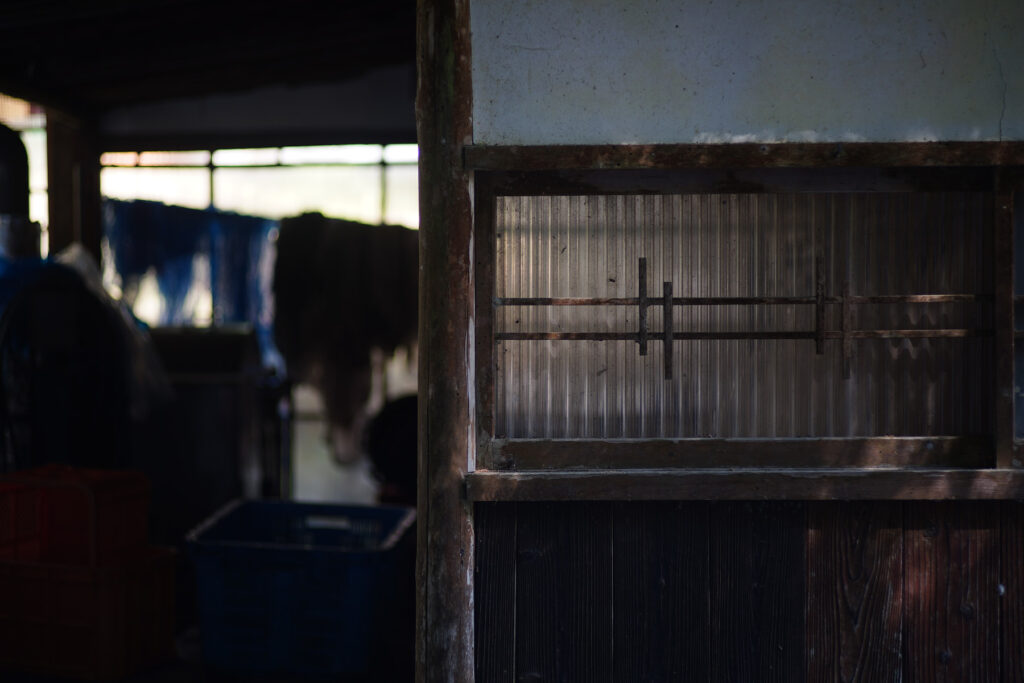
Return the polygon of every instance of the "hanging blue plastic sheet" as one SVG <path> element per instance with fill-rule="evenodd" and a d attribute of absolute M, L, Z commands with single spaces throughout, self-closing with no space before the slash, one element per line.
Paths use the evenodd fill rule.
<path fill-rule="evenodd" d="M 271 305 L 269 300 L 273 233 L 278 227 L 274 220 L 213 210 L 196 210 L 147 201 L 124 201 L 108 199 L 104 203 L 104 232 L 114 266 L 126 294 L 135 291 L 147 273 L 154 273 L 163 304 L 156 325 L 188 326 L 199 323 L 189 297 L 198 287 L 208 287 L 212 306 L 212 325 L 246 323 L 252 325 L 265 351 L 270 352 Z M 199 263 L 209 264 L 208 274 L 197 272 Z"/>

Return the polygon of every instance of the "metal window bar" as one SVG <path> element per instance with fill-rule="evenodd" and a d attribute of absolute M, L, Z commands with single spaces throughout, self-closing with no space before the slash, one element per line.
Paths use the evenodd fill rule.
<path fill-rule="evenodd" d="M 494 306 L 636 306 L 638 310 L 638 330 L 634 332 L 496 332 L 494 341 L 635 341 L 639 346 L 640 355 L 646 355 L 648 341 L 659 338 L 663 341 L 665 379 L 672 379 L 671 344 L 677 340 L 814 340 L 817 354 L 823 354 L 826 340 L 841 340 L 844 363 L 844 377 L 848 377 L 853 340 L 886 338 L 903 339 L 988 337 L 993 334 L 989 328 L 852 329 L 852 306 L 868 304 L 900 304 L 974 303 L 993 300 L 991 295 L 975 294 L 901 294 L 862 296 L 849 294 L 849 281 L 843 281 L 841 296 L 826 296 L 823 257 L 819 254 L 816 260 L 816 291 L 814 296 L 794 297 L 673 297 L 671 282 L 664 282 L 662 297 L 647 297 L 647 264 L 645 256 L 639 259 L 639 292 L 637 297 L 564 297 L 495 297 Z M 814 305 L 816 313 L 814 330 L 748 331 L 677 331 L 673 329 L 673 309 L 677 306 L 719 306 L 723 305 Z M 664 323 L 662 331 L 648 330 L 647 307 L 662 306 Z M 841 308 L 841 326 L 837 331 L 826 327 L 826 306 L 837 306 Z"/>

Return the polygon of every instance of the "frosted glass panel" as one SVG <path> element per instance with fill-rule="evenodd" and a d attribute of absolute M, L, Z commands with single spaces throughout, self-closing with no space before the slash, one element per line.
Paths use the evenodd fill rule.
<path fill-rule="evenodd" d="M 663 282 L 670 282 L 677 297 L 815 297 L 818 253 L 826 297 L 840 297 L 846 280 L 851 295 L 980 294 L 982 301 L 935 303 L 867 303 L 851 306 L 850 329 L 991 329 L 991 277 L 986 268 L 991 252 L 991 195 L 980 193 L 877 194 L 650 195 L 496 198 L 496 296 L 500 298 L 629 298 L 639 296 L 639 259 L 646 258 L 648 297 L 661 297 Z M 854 339 L 845 362 L 841 339 L 827 339 L 819 356 L 813 339 L 676 340 L 672 346 L 672 378 L 665 380 L 662 306 L 648 308 L 649 347 L 643 356 L 636 341 L 503 340 L 496 343 L 496 436 L 511 438 L 779 437 L 990 434 L 991 337 L 920 339 Z M 673 333 L 814 332 L 816 306 L 795 303 L 783 305 L 680 305 L 673 307 Z M 639 326 L 637 305 L 501 306 L 495 310 L 495 333 L 636 333 Z M 834 302 L 824 308 L 823 328 L 838 332 L 842 326 L 841 306 Z"/>

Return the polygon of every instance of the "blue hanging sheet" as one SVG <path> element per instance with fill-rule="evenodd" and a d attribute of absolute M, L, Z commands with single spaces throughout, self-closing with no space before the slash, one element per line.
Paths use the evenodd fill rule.
<path fill-rule="evenodd" d="M 148 201 L 125 201 L 106 199 L 104 203 L 104 232 L 115 268 L 126 288 L 138 283 L 151 268 L 155 273 L 160 293 L 165 303 L 158 325 L 195 325 L 191 310 L 186 308 L 186 298 L 195 280 L 195 256 L 206 256 L 210 265 L 210 283 L 214 324 L 249 323 L 255 330 L 267 357 L 271 336 L 268 259 L 272 249 L 271 235 L 279 223 L 274 220 L 214 210 L 196 210 Z"/>

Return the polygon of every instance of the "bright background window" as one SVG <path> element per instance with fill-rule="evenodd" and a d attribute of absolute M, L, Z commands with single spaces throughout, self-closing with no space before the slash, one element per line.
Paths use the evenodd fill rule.
<path fill-rule="evenodd" d="M 143 199 L 192 208 L 212 208 L 249 215 L 278 219 L 316 211 L 327 216 L 372 224 L 386 223 L 418 228 L 417 145 L 335 145 L 326 146 L 204 150 L 177 152 L 114 152 L 101 155 L 101 189 L 103 196 L 124 200 Z"/>

